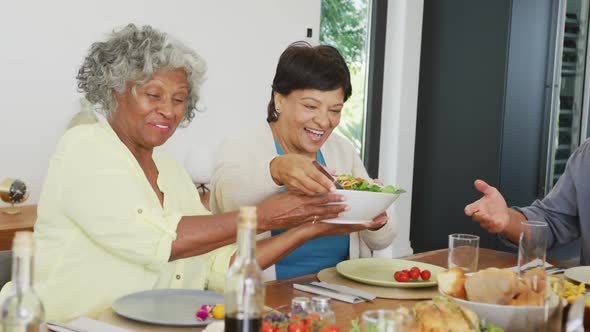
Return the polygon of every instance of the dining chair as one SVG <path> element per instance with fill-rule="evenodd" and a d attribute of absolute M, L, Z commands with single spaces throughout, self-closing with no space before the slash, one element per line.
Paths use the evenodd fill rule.
<path fill-rule="evenodd" d="M 5 284 L 11 280 L 12 257 L 12 250 L 3 250 L 5 251 L 0 251 L 0 288 L 2 288 Z"/>

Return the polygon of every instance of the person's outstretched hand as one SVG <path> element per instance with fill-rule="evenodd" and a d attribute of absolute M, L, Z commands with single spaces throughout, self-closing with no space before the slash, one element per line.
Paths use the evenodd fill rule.
<path fill-rule="evenodd" d="M 478 179 L 473 183 L 476 189 L 483 194 L 483 197 L 465 207 L 464 211 L 466 215 L 471 217 L 475 221 L 480 223 L 481 227 L 492 233 L 498 233 L 504 231 L 509 224 L 510 218 L 509 209 L 504 198 L 496 188 L 489 185 L 485 182 Z"/>

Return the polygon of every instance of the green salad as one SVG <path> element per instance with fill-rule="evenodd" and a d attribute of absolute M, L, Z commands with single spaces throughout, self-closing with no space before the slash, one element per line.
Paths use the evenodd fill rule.
<path fill-rule="evenodd" d="M 496 325 L 488 323 L 482 322 L 480 324 L 480 331 L 483 332 L 504 332 L 506 331 L 502 328 Z"/>
<path fill-rule="evenodd" d="M 352 175 L 343 174 L 335 177 L 336 180 L 344 189 L 349 190 L 365 191 L 386 193 L 397 194 L 405 193 L 406 191 L 400 188 L 396 188 L 392 185 L 382 186 L 376 183 L 370 183 L 366 179 L 355 177 Z"/>

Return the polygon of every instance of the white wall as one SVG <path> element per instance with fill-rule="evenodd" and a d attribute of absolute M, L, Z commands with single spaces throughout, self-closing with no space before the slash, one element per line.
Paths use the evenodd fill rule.
<path fill-rule="evenodd" d="M 188 128 L 179 130 L 164 147 L 182 162 L 190 147 L 198 144 L 216 146 L 226 133 L 234 131 L 243 125 L 253 125 L 265 119 L 266 104 L 270 95 L 270 87 L 279 55 L 290 42 L 305 39 L 307 27 L 313 28 L 315 41 L 319 32 L 320 0 L 194 0 L 188 1 L 124 0 L 62 0 L 44 1 L 20 0 L 4 2 L 0 14 L 0 30 L 3 34 L 0 46 L 0 180 L 9 177 L 20 178 L 30 186 L 31 196 L 26 204 L 37 203 L 48 162 L 71 117 L 80 109 L 76 90 L 75 75 L 90 44 L 102 38 L 114 28 L 133 22 L 139 25 L 148 24 L 176 36 L 203 56 L 208 62 L 208 78 L 202 93 L 207 112 L 198 115 Z"/>
<path fill-rule="evenodd" d="M 392 210 L 388 212 L 397 225 L 397 235 L 392 247 L 394 257 L 409 255 L 413 252 L 409 241 L 414 154 L 420 57 L 423 8 L 424 0 L 396 0 L 388 2 L 388 12 L 382 112 L 379 177 L 383 183 L 392 183 L 407 190 L 394 204 Z"/>
<path fill-rule="evenodd" d="M 270 95 L 270 86 L 278 56 L 291 41 L 305 39 L 306 28 L 313 28 L 315 42 L 319 33 L 320 0 L 196 0 L 188 1 L 124 0 L 63 0 L 45 1 L 21 0 L 5 2 L 0 13 L 0 30 L 3 38 L 0 46 L 0 180 L 8 177 L 21 178 L 31 187 L 31 196 L 26 204 L 37 203 L 48 162 L 69 120 L 79 109 L 79 95 L 76 91 L 75 75 L 90 44 L 102 38 L 111 30 L 131 22 L 151 25 L 174 35 L 198 51 L 208 62 L 208 79 L 203 88 L 203 104 L 208 110 L 198 115 L 188 128 L 178 130 L 164 148 L 183 162 L 191 147 L 218 145 L 225 135 L 243 126 L 254 126 L 265 118 L 266 104 Z M 398 235 L 393 246 L 393 256 L 410 254 L 409 232 L 421 31 L 423 0 L 394 0 L 389 2 L 388 13 L 380 160 L 380 179 L 385 183 L 393 183 L 409 190 L 395 204 L 390 214 L 398 225 Z M 392 254 L 389 248 L 384 255 Z"/>

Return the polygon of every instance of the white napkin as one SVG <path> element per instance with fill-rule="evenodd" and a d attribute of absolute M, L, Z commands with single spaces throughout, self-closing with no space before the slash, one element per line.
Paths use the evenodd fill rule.
<path fill-rule="evenodd" d="M 47 324 L 50 329 L 57 332 L 70 332 L 75 331 L 98 332 L 133 332 L 132 330 L 121 328 L 110 324 L 85 317 L 80 317 L 72 321 L 67 324 L 63 324 L 52 322 L 48 322 Z M 70 327 L 74 329 L 68 328 Z"/>
<path fill-rule="evenodd" d="M 331 284 L 323 282 L 313 282 L 307 285 L 299 284 L 293 284 L 293 287 L 296 289 L 314 294 L 326 296 L 331 298 L 337 300 L 349 303 L 359 303 L 367 301 L 361 297 L 372 299 L 370 300 L 376 299 L 376 296 L 370 293 L 344 286 Z M 325 287 L 323 288 L 315 287 L 314 285 Z M 330 288 L 334 290 L 332 290 L 325 288 Z"/>

